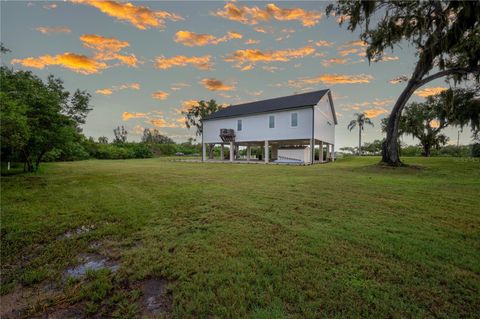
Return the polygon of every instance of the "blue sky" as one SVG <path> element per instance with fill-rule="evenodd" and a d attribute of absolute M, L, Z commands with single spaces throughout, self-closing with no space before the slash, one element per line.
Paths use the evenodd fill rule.
<path fill-rule="evenodd" d="M 68 89 L 84 89 L 91 93 L 93 109 L 84 128 L 84 134 L 95 137 L 108 136 L 111 140 L 113 127 L 124 125 L 129 132 L 129 140 L 138 140 L 143 128 L 156 128 L 180 142 L 195 134 L 183 127 L 179 111 L 189 106 L 190 101 L 213 98 L 220 103 L 232 104 L 292 94 L 298 92 L 328 88 L 334 93 L 334 101 L 339 121 L 336 132 L 336 147 L 357 145 L 357 134 L 345 128 L 355 112 L 365 111 L 372 116 L 375 127 L 365 129 L 364 142 L 381 138 L 380 120 L 387 116 L 405 83 L 393 84 L 389 81 L 401 75 L 410 75 L 415 62 L 415 50 L 406 43 L 387 53 L 384 61 L 369 64 L 362 55 L 365 49 L 358 40 L 358 35 L 338 26 L 336 17 L 326 17 L 324 11 L 329 2 L 271 2 L 175 1 L 121 2 L 109 1 L 102 3 L 86 0 L 75 0 L 63 2 L 1 2 L 1 41 L 12 51 L 3 57 L 2 63 L 18 69 L 31 70 L 42 78 L 51 73 L 63 79 Z M 449 86 L 440 79 L 429 84 L 424 88 L 444 88 Z M 461 143 L 469 143 L 471 134 L 466 130 L 461 136 Z M 446 133 L 456 142 L 457 129 L 449 129 Z M 411 100 L 422 101 L 423 97 L 416 95 Z M 406 143 L 417 143 L 409 138 L 403 138 Z"/>

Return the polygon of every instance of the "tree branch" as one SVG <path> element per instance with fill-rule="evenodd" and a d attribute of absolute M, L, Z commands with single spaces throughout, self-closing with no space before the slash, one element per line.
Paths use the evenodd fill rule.
<path fill-rule="evenodd" d="M 416 83 L 415 88 L 416 89 L 426 84 L 427 83 L 439 78 L 449 75 L 457 73 L 469 73 L 480 72 L 480 67 L 462 68 L 464 67 L 455 67 L 457 68 L 453 68 L 441 71 L 427 77 L 421 80 Z"/>

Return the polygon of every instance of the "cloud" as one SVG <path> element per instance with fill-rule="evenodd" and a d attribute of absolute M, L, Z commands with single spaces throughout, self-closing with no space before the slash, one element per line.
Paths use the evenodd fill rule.
<path fill-rule="evenodd" d="M 140 125 L 137 125 L 133 127 L 132 132 L 135 135 L 142 135 L 145 129 L 145 128 Z"/>
<path fill-rule="evenodd" d="M 350 84 L 369 83 L 373 78 L 373 76 L 365 74 L 352 75 L 340 74 L 324 74 L 316 77 L 306 78 L 301 78 L 296 80 L 292 80 L 288 81 L 288 85 L 292 87 L 297 87 L 295 88 L 301 87 L 305 85 L 310 85 L 315 84 L 322 83 L 330 85 L 341 84 Z"/>
<path fill-rule="evenodd" d="M 414 94 L 420 97 L 428 97 L 430 96 L 439 94 L 444 91 L 448 90 L 448 88 L 444 87 L 428 87 L 430 88 L 419 89 L 421 90 L 416 90 Z"/>
<path fill-rule="evenodd" d="M 372 59 L 373 62 L 381 62 L 398 61 L 399 59 L 399 57 L 397 56 L 384 55 L 378 58 Z"/>
<path fill-rule="evenodd" d="M 374 118 L 380 116 L 380 115 L 388 113 L 388 112 L 386 109 L 382 108 L 371 108 L 373 109 L 368 109 L 364 111 L 367 117 L 372 118 Z"/>
<path fill-rule="evenodd" d="M 430 120 L 430 125 L 432 128 L 436 128 L 440 127 L 440 123 L 441 124 L 439 120 L 435 120 L 435 119 L 431 121 Z"/>
<path fill-rule="evenodd" d="M 258 62 L 262 62 L 266 63 L 273 62 L 286 62 L 291 59 L 295 59 L 307 56 L 312 54 L 316 51 L 312 46 L 306 46 L 301 48 L 295 49 L 290 49 L 274 51 L 261 51 L 257 49 L 252 49 L 238 50 L 234 52 L 223 60 L 227 62 L 231 62 L 235 63 L 235 67 L 242 68 L 246 65 L 253 65 Z"/>
<path fill-rule="evenodd" d="M 245 6 L 237 7 L 234 2 L 230 2 L 225 5 L 223 9 L 216 11 L 215 15 L 234 21 L 235 21 L 245 24 L 254 25 L 259 23 L 268 21 L 272 19 L 280 21 L 292 21 L 296 20 L 301 22 L 303 26 L 311 27 L 317 24 L 323 15 L 320 11 L 309 11 L 299 8 L 280 8 L 273 3 L 267 4 L 265 8 L 263 9 L 256 6 L 251 7 Z"/>
<path fill-rule="evenodd" d="M 71 33 L 71 30 L 67 27 L 66 26 L 50 27 L 41 26 L 36 28 L 37 31 L 43 34 L 62 33 Z"/>
<path fill-rule="evenodd" d="M 181 55 L 180 55 L 169 58 L 162 56 L 156 58 L 155 66 L 160 69 L 168 69 L 174 67 L 184 67 L 188 65 L 191 65 L 201 70 L 210 70 L 213 65 L 210 61 L 211 57 L 210 55 L 204 56 L 196 56 L 188 57 Z"/>
<path fill-rule="evenodd" d="M 168 99 L 166 98 L 170 95 L 167 92 L 159 91 L 152 93 L 152 98 L 155 99 L 159 100 L 163 100 Z"/>
<path fill-rule="evenodd" d="M 183 102 L 182 100 L 181 107 L 175 111 L 177 112 L 175 113 L 181 114 L 182 112 L 186 112 L 189 110 L 194 106 L 198 105 L 198 101 L 196 100 L 184 100 Z"/>
<path fill-rule="evenodd" d="M 57 8 L 57 4 L 53 3 L 49 3 L 44 5 L 43 4 L 43 8 L 48 10 Z"/>
<path fill-rule="evenodd" d="M 253 39 L 249 39 L 245 41 L 244 44 L 248 45 L 257 44 L 261 42 L 258 40 Z"/>
<path fill-rule="evenodd" d="M 139 113 L 123 112 L 122 115 L 122 119 L 123 121 L 127 121 L 131 119 L 146 118 L 147 118 L 148 114 L 146 113 Z"/>
<path fill-rule="evenodd" d="M 235 86 L 231 85 L 224 84 L 222 81 L 212 78 L 205 78 L 200 81 L 200 82 L 204 87 L 211 91 L 230 91 L 235 89 Z"/>
<path fill-rule="evenodd" d="M 389 79 L 389 83 L 394 84 L 396 84 L 408 81 L 409 79 L 410 78 L 406 75 L 402 75 L 397 77 L 396 77 L 390 80 Z"/>
<path fill-rule="evenodd" d="M 340 56 L 346 56 L 350 54 L 359 53 L 363 51 L 357 48 L 350 48 L 348 49 L 340 50 L 339 52 Z"/>
<path fill-rule="evenodd" d="M 369 45 L 365 42 L 361 40 L 355 40 L 357 41 L 352 41 L 345 43 L 337 48 L 338 51 L 341 56 L 345 56 L 351 54 L 353 54 L 364 55 L 365 47 Z"/>
<path fill-rule="evenodd" d="M 274 29 L 271 27 L 265 27 L 257 26 L 259 27 L 254 27 L 254 30 L 259 33 L 265 33 L 265 34 L 269 33 L 271 33 L 269 34 L 274 33 Z"/>
<path fill-rule="evenodd" d="M 35 68 L 42 69 L 47 66 L 59 66 L 64 67 L 78 73 L 85 74 L 92 74 L 97 73 L 108 67 L 106 63 L 98 61 L 92 58 L 86 56 L 69 52 L 64 53 L 53 56 L 49 55 L 45 55 L 38 57 L 30 57 L 22 59 L 14 59 L 10 62 L 13 64 L 20 64 L 27 67 L 31 67 Z"/>
<path fill-rule="evenodd" d="M 105 88 L 107 89 L 97 89 L 95 92 L 98 94 L 106 95 L 110 95 L 114 92 L 113 91 L 112 89 Z"/>
<path fill-rule="evenodd" d="M 178 43 L 182 43 L 183 45 L 191 47 L 196 46 L 203 46 L 211 44 L 215 45 L 229 40 L 236 39 L 241 39 L 242 35 L 236 32 L 227 32 L 227 35 L 219 38 L 209 34 L 200 34 L 193 32 L 185 30 L 181 30 L 176 33 L 174 37 L 174 41 Z"/>
<path fill-rule="evenodd" d="M 155 118 L 153 119 L 149 119 L 148 122 L 149 123 L 156 127 L 161 128 L 175 128 L 180 126 L 177 123 L 173 122 L 169 122 L 163 118 Z"/>
<path fill-rule="evenodd" d="M 179 83 L 173 83 L 170 89 L 173 91 L 178 91 L 186 87 L 190 87 L 190 84 L 182 82 L 177 82 Z"/>
<path fill-rule="evenodd" d="M 130 89 L 139 90 L 140 88 L 140 84 L 138 83 L 131 83 L 129 84 L 125 84 L 114 86 L 111 88 L 99 89 L 95 91 L 97 94 L 110 95 L 114 92 L 126 89 Z"/>
<path fill-rule="evenodd" d="M 315 45 L 321 47 L 329 47 L 333 45 L 333 42 L 321 40 L 316 42 L 315 41 Z"/>
<path fill-rule="evenodd" d="M 85 34 L 80 37 L 80 39 L 83 43 L 84 46 L 94 51 L 94 58 L 97 60 L 106 61 L 115 60 L 119 60 L 121 64 L 125 64 L 133 67 L 137 67 L 137 59 L 134 54 L 128 55 L 123 55 L 119 53 L 122 49 L 131 46 L 127 41 L 122 41 L 115 38 L 109 38 L 98 35 L 92 34 Z"/>
<path fill-rule="evenodd" d="M 350 60 L 351 59 L 336 58 L 332 58 L 330 59 L 324 60 L 320 63 L 324 66 L 327 67 L 329 67 L 334 64 L 347 64 Z"/>
<path fill-rule="evenodd" d="M 110 16 L 122 21 L 125 21 L 130 23 L 137 28 L 143 30 L 150 28 L 163 28 L 166 20 L 175 21 L 184 20 L 181 16 L 165 11 L 154 11 L 144 6 L 137 6 L 128 2 L 107 1 L 89 0 L 70 0 L 74 3 L 83 4 L 91 6 Z"/>

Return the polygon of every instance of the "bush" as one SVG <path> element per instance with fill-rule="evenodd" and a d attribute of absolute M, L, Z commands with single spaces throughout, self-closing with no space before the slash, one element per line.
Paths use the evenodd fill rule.
<path fill-rule="evenodd" d="M 471 156 L 474 157 L 480 157 L 480 143 L 476 143 L 472 145 L 471 150 Z"/>

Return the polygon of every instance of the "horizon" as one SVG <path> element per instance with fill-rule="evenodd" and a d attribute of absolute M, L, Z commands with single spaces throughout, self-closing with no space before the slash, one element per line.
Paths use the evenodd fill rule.
<path fill-rule="evenodd" d="M 347 130 L 347 125 L 356 112 L 366 112 L 373 120 L 376 127 L 364 129 L 363 142 L 383 139 L 379 122 L 387 116 L 404 87 L 405 83 L 394 83 L 399 76 L 408 76 L 413 69 L 416 59 L 414 48 L 405 43 L 386 54 L 383 61 L 369 63 L 364 56 L 365 46 L 359 39 L 358 32 L 353 33 L 338 25 L 336 17 L 325 17 L 325 8 L 329 2 L 304 2 L 282 1 L 260 2 L 138 1 L 127 3 L 107 2 L 109 6 L 85 0 L 73 0 L 64 2 L 1 2 L 1 40 L 10 51 L 2 57 L 2 63 L 15 69 L 30 70 L 44 80 L 50 73 L 64 80 L 66 89 L 72 91 L 76 89 L 87 90 L 92 96 L 91 103 L 93 107 L 83 128 L 84 135 L 96 138 L 106 136 L 111 141 L 115 127 L 124 125 L 129 132 L 128 141 L 139 141 L 144 128 L 156 128 L 177 142 L 182 142 L 195 135 L 195 129 L 185 129 L 180 112 L 194 101 L 215 99 L 219 104 L 232 105 L 328 88 L 332 91 L 338 122 L 336 129 L 336 148 L 357 146 L 356 134 Z M 410 101 L 423 101 L 424 97 L 450 87 L 444 80 L 439 79 L 419 89 Z M 458 128 L 451 127 L 444 130 L 452 145 L 457 143 Z M 471 135 L 468 129 L 460 134 L 460 144 L 471 144 Z M 404 136 L 401 140 L 407 144 L 418 144 L 417 140 Z"/>

